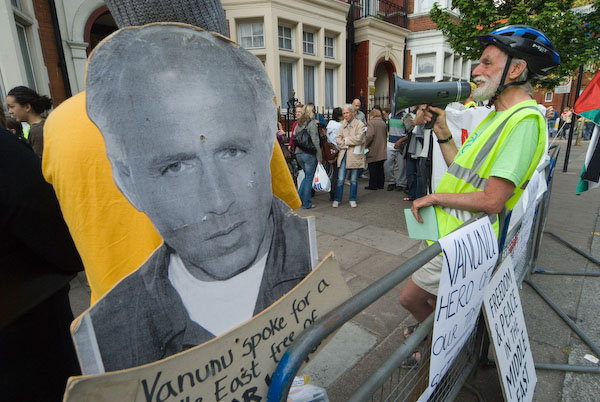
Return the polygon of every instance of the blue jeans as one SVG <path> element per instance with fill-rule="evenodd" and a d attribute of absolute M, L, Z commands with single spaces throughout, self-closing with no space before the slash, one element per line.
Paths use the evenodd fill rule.
<path fill-rule="evenodd" d="M 406 162 L 406 171 L 407 183 L 408 197 L 412 200 L 422 197 L 424 195 L 423 188 L 423 183 L 419 161 L 419 159 L 414 159 L 410 157 L 407 157 Z"/>
<path fill-rule="evenodd" d="M 315 155 L 304 153 L 297 153 L 296 158 L 300 166 L 304 172 L 304 178 L 298 190 L 299 196 L 302 202 L 302 207 L 306 209 L 312 208 L 311 192 L 312 188 L 312 184 L 317 164 L 317 160 Z"/>
<path fill-rule="evenodd" d="M 334 199 L 334 201 L 340 202 L 342 199 L 344 188 L 344 183 L 346 175 L 346 154 L 345 154 L 338 170 L 336 189 Z M 350 190 L 349 201 L 356 201 L 357 197 L 358 184 L 357 180 L 363 169 L 348 169 L 350 173 Z"/>

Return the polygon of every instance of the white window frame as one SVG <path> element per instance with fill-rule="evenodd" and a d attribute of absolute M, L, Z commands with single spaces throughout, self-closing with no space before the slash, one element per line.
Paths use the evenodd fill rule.
<path fill-rule="evenodd" d="M 326 58 L 330 58 L 335 59 L 336 57 L 336 50 L 335 46 L 336 42 L 336 37 L 332 36 L 325 35 L 324 40 L 324 57 Z M 328 39 L 331 40 L 331 46 L 328 46 Z M 328 51 L 328 50 L 330 50 L 330 55 Z"/>
<path fill-rule="evenodd" d="M 0 102 L 4 108 L 5 113 L 7 112 L 6 103 L 6 97 L 7 95 L 5 87 L 1 69 L 0 70 Z"/>
<path fill-rule="evenodd" d="M 285 25 L 279 24 L 278 27 L 278 48 L 279 50 L 290 51 L 294 51 L 294 32 L 295 30 L 291 27 Z M 285 41 L 289 40 L 290 44 L 290 48 L 283 47 L 281 42 L 283 39 L 283 45 L 285 45 Z M 289 37 L 285 36 L 286 30 L 289 30 L 290 35 Z"/>
<path fill-rule="evenodd" d="M 239 44 L 246 49 L 260 49 L 265 48 L 264 22 L 243 22 L 237 24 L 238 40 Z M 250 36 L 242 36 L 242 27 L 250 27 Z M 253 46 L 247 47 L 243 45 L 243 38 L 249 38 Z M 254 32 L 255 31 L 254 27 L 260 25 L 262 29 L 262 35 L 255 35 Z M 259 39 L 257 38 L 262 38 L 262 45 L 255 45 L 255 39 Z"/>
<path fill-rule="evenodd" d="M 549 91 L 545 93 L 545 98 L 544 102 L 552 102 L 553 100 L 553 92 L 551 91 Z"/>
<path fill-rule="evenodd" d="M 312 101 L 308 100 L 307 97 L 306 91 L 305 72 L 303 75 L 302 80 L 303 78 L 304 96 L 304 104 L 311 102 L 316 106 L 318 106 L 319 93 L 318 78 L 318 73 L 319 67 L 315 64 L 309 63 L 304 65 L 304 70 L 306 73 L 306 67 L 313 67 L 313 97 Z"/>
<path fill-rule="evenodd" d="M 21 20 L 15 15 L 15 28 L 17 32 L 17 40 L 20 42 L 18 47 L 21 54 L 26 72 L 26 76 L 28 81 L 33 81 L 27 83 L 27 86 L 37 91 L 37 83 L 34 64 L 31 55 L 31 47 L 28 36 L 28 29 L 31 27 L 26 22 Z M 23 33 L 24 43 L 26 49 L 23 49 L 20 41 L 19 34 L 19 28 L 21 28 Z M 27 53 L 25 55 L 23 50 Z"/>
<path fill-rule="evenodd" d="M 302 34 L 302 40 L 303 54 L 312 55 L 316 55 L 316 33 L 315 33 L 311 31 L 304 30 Z M 308 39 L 308 35 L 312 36 L 312 40 L 310 42 Z M 311 51 L 307 48 L 310 46 L 312 47 L 312 51 Z"/>
<path fill-rule="evenodd" d="M 337 80 L 339 67 L 335 66 L 325 66 L 324 84 L 325 106 L 326 109 L 330 114 L 337 104 L 338 106 L 337 99 L 337 88 L 338 84 Z M 327 70 L 332 70 L 332 105 L 328 106 L 327 103 Z"/>
<path fill-rule="evenodd" d="M 435 76 L 436 72 L 436 62 L 437 58 L 435 53 L 424 53 L 422 54 L 417 54 L 415 58 L 415 69 L 416 73 L 415 76 Z M 421 59 L 422 60 L 426 58 L 429 59 L 429 58 L 433 59 L 431 63 L 433 67 L 433 71 L 422 71 L 424 72 L 419 71 L 420 66 L 419 65 L 419 60 Z"/>
<path fill-rule="evenodd" d="M 297 97 L 297 80 L 296 73 L 297 65 L 295 60 L 291 60 L 286 58 L 287 59 L 280 59 L 279 64 L 280 62 L 280 71 L 281 69 L 281 64 L 284 63 L 291 64 L 292 68 L 291 74 L 292 78 L 292 89 L 295 93 L 294 97 Z M 287 113 L 287 101 L 290 99 L 283 99 L 282 92 L 281 94 L 283 88 L 281 80 L 281 72 L 279 77 L 280 83 L 280 94 L 279 94 L 282 99 L 280 100 L 281 104 L 281 113 Z"/>
<path fill-rule="evenodd" d="M 430 1 L 428 0 L 415 0 L 414 3 L 414 14 L 427 13 L 433 8 L 433 4 L 437 3 L 439 7 L 443 9 L 445 8 L 456 13 L 458 9 L 454 9 L 450 10 L 451 4 L 450 0 L 433 0 L 431 7 L 422 7 L 422 2 L 425 1 Z"/>

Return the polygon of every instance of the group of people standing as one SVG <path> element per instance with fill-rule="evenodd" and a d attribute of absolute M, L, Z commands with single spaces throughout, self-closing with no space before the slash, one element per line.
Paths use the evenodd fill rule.
<path fill-rule="evenodd" d="M 358 98 L 351 103 L 333 109 L 331 117 L 327 125 L 323 116 L 317 112 L 313 104 L 296 105 L 296 120 L 292 126 L 289 142 L 286 146 L 295 156 L 299 166 L 304 171 L 304 177 L 298 184 L 298 192 L 304 209 L 313 209 L 312 196 L 314 195 L 313 182 L 318 164 L 325 166 L 331 181 L 330 201 L 335 209 L 342 202 L 345 185 L 350 185 L 349 204 L 352 208 L 357 207 L 358 180 L 368 168 L 368 184 L 364 189 L 373 191 L 385 189 L 389 191 L 405 191 L 404 201 L 411 201 L 423 195 L 426 189 L 425 172 L 427 168 L 425 158 L 418 157 L 422 151 L 424 132 L 423 112 L 426 105 L 413 107 L 412 112 L 391 117 L 389 108 L 374 107 L 368 114 L 368 119 L 360 109 L 361 103 Z M 298 145 L 298 137 L 305 135 L 306 130 L 311 142 L 309 150 Z"/>

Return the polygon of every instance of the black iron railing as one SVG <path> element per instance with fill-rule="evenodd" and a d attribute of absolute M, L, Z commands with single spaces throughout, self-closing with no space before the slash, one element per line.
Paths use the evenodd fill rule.
<path fill-rule="evenodd" d="M 354 14 L 354 20 L 369 17 L 377 18 L 400 27 L 407 28 L 407 7 L 406 0 L 350 0 L 353 6 Z"/>

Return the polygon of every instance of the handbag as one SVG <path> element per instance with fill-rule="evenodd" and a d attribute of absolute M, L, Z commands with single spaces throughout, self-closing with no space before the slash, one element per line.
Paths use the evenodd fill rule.
<path fill-rule="evenodd" d="M 295 146 L 301 149 L 303 152 L 311 154 L 316 154 L 316 148 L 306 128 L 304 128 L 295 134 L 293 140 Z"/>
<path fill-rule="evenodd" d="M 339 152 L 335 145 L 327 141 L 323 144 L 322 149 L 322 159 L 332 164 L 336 162 Z"/>

